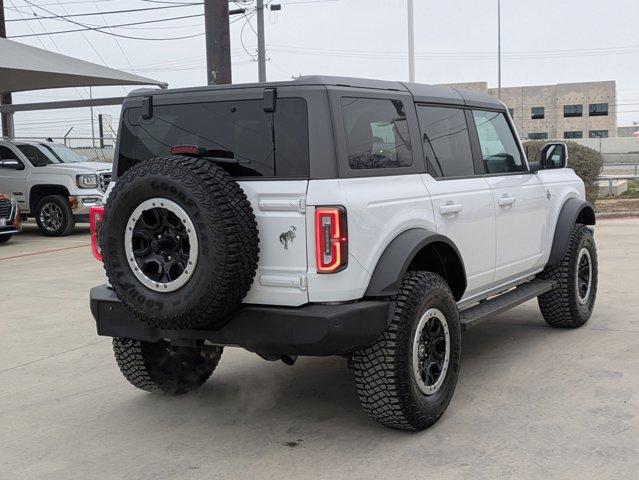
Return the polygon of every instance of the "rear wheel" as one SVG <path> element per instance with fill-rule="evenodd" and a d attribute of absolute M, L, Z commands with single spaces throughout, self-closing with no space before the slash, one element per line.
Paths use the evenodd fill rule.
<path fill-rule="evenodd" d="M 223 347 L 207 346 L 189 347 L 175 346 L 166 341 L 152 342 L 141 341 L 125 338 L 113 338 L 113 345 L 114 354 L 118 365 L 125 378 L 134 386 L 140 389 L 151 392 L 161 392 L 169 394 L 183 394 L 196 389 L 206 382 L 216 368 L 223 351 Z"/>
<path fill-rule="evenodd" d="M 434 424 L 443 414 L 450 402 L 454 392 L 460 366 L 461 340 L 461 329 L 456 303 L 451 291 L 443 278 L 433 273 L 423 272 L 411 272 L 406 275 L 399 293 L 395 298 L 396 307 L 392 321 L 387 330 L 376 343 L 355 353 L 351 358 L 358 392 L 363 409 L 371 418 L 384 425 L 403 430 L 422 430 Z"/>
<path fill-rule="evenodd" d="M 56 237 L 69 235 L 73 232 L 75 225 L 75 221 L 71 207 L 67 198 L 60 195 L 49 195 L 40 200 L 37 205 L 35 211 L 36 222 L 40 232 L 46 236 Z"/>
<path fill-rule="evenodd" d="M 12 236 L 12 234 L 7 234 L 9 235 L 0 235 L 0 243 L 4 243 L 8 241 Z"/>
<path fill-rule="evenodd" d="M 585 324 L 591 316 L 596 299 L 598 275 L 598 269 L 597 254 L 592 230 L 583 224 L 576 224 L 572 231 L 567 251 L 559 264 L 547 268 L 540 274 L 541 278 L 553 280 L 557 283 L 556 288 L 538 297 L 538 301 L 543 317 L 548 324 L 555 327 L 576 328 Z"/>

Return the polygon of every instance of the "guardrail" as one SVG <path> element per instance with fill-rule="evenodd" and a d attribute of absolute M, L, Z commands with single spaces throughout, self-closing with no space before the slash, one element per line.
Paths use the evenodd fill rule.
<path fill-rule="evenodd" d="M 598 177 L 598 181 L 608 181 L 608 195 L 613 196 L 613 180 L 635 180 L 639 181 L 639 175 L 635 174 L 636 175 L 601 175 Z"/>
<path fill-rule="evenodd" d="M 635 176 L 639 175 L 639 163 L 634 163 L 612 162 L 610 163 L 604 163 L 603 168 L 606 169 L 607 167 L 628 168 L 632 168 L 634 171 L 634 176 Z"/>

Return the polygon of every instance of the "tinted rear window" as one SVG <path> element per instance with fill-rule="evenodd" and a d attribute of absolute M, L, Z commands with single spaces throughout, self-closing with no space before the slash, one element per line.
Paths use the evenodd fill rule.
<path fill-rule="evenodd" d="M 277 99 L 276 111 L 272 113 L 264 112 L 264 100 L 247 100 L 154 106 L 152 119 L 141 119 L 141 108 L 131 108 L 124 111 L 120 139 L 118 175 L 134 164 L 147 159 L 169 155 L 171 146 L 194 145 L 208 151 L 207 155 L 237 159 L 241 165 L 224 166 L 230 173 L 237 176 L 251 176 L 305 178 L 309 176 L 308 123 L 306 102 L 300 98 Z"/>

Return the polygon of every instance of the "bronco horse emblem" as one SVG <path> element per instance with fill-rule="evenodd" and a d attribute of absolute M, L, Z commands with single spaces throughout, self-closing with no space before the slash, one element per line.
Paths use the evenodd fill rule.
<path fill-rule="evenodd" d="M 292 225 L 290 230 L 286 232 L 283 232 L 279 237 L 280 243 L 283 245 L 285 250 L 288 250 L 288 246 L 289 242 L 292 243 L 296 236 L 296 227 Z"/>

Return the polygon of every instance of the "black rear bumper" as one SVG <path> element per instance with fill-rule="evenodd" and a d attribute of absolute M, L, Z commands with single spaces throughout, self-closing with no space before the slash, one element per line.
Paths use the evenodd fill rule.
<path fill-rule="evenodd" d="M 254 352 L 271 355 L 304 355 L 325 356 L 349 353 L 374 343 L 384 331 L 389 323 L 393 304 L 389 301 L 374 300 L 335 305 L 311 304 L 300 307 L 277 307 L 258 305 L 246 305 L 236 312 L 222 328 L 216 330 L 200 329 L 168 330 L 154 328 L 141 321 L 125 307 L 109 287 L 102 285 L 92 289 L 90 296 L 91 310 L 96 322 L 98 336 L 123 337 L 155 342 L 160 339 L 189 340 L 208 340 L 214 344 L 239 346 Z"/>

